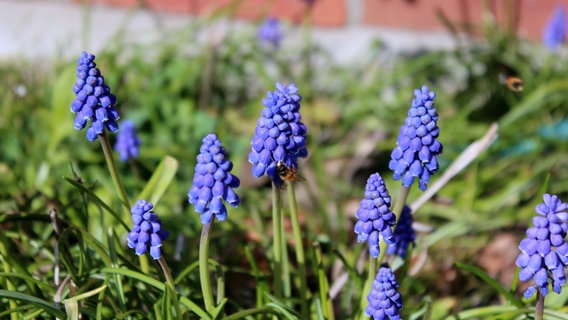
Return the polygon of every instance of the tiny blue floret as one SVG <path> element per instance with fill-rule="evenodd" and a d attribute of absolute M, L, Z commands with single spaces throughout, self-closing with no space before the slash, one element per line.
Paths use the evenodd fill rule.
<path fill-rule="evenodd" d="M 227 210 L 223 202 L 224 199 L 230 206 L 237 207 L 240 203 L 240 199 L 233 189 L 238 188 L 240 184 L 240 180 L 231 173 L 233 166 L 232 162 L 227 159 L 224 147 L 216 135 L 211 133 L 206 136 L 202 139 L 202 145 L 198 156 L 193 179 L 193 184 L 188 193 L 189 203 L 193 204 L 195 212 L 200 213 L 200 216 L 202 224 L 207 224 L 211 222 L 214 216 L 220 221 L 226 220 L 227 216 Z"/>
<path fill-rule="evenodd" d="M 383 179 L 378 172 L 370 176 L 366 184 L 365 195 L 360 203 L 360 207 L 357 211 L 356 215 L 358 220 L 355 225 L 354 230 L 357 235 L 357 241 L 362 242 L 367 241 L 369 244 L 369 251 L 372 257 L 377 258 L 380 253 L 379 242 L 379 235 L 381 235 L 386 243 L 391 244 L 395 244 L 396 240 L 394 235 L 392 229 L 396 222 L 396 218 L 394 214 L 390 209 L 391 199 Z"/>
<path fill-rule="evenodd" d="M 437 124 L 438 116 L 437 111 L 434 105 L 435 93 L 429 89 L 426 85 L 421 88 L 414 91 L 415 97 L 409 110 L 405 123 L 400 129 L 400 133 L 397 141 L 397 145 L 392 152 L 389 167 L 393 172 L 393 178 L 396 180 L 402 179 L 403 186 L 410 187 L 413 183 L 415 177 L 419 178 L 419 189 L 425 190 L 432 174 L 434 174 L 439 168 L 436 156 L 442 153 L 443 148 L 438 140 L 439 130 Z"/>
<path fill-rule="evenodd" d="M 298 168 L 298 158 L 302 158 L 307 157 L 308 153 L 306 145 L 306 141 L 307 127 L 301 122 L 300 107 L 301 96 L 298 93 L 298 89 L 293 83 L 287 87 L 279 83 L 276 83 L 276 90 L 272 92 L 268 90 L 266 98 L 263 99 L 264 106 L 257 124 L 251 143 L 252 150 L 249 154 L 249 161 L 252 165 L 252 175 L 255 177 L 260 177 L 266 174 L 277 186 L 281 186 L 283 182 L 277 172 L 277 164 L 280 160 L 289 167 Z"/>
<path fill-rule="evenodd" d="M 128 247 L 134 249 L 137 255 L 143 255 L 150 247 L 150 255 L 156 260 L 161 257 L 161 250 L 162 242 L 168 238 L 169 234 L 167 231 L 162 229 L 162 223 L 155 212 L 153 210 L 153 204 L 144 200 L 140 200 L 131 208 L 132 218 L 134 226 L 127 237 L 127 243 Z"/>
<path fill-rule="evenodd" d="M 567 223 L 568 219 L 568 203 L 563 203 L 556 195 L 544 194 L 543 197 L 544 202 L 537 205 L 535 209 L 537 216 L 533 217 L 533 226 L 526 230 L 527 237 L 520 242 L 519 248 L 521 252 L 516 261 L 516 265 L 521 268 L 519 274 L 519 280 L 524 281 L 534 280 L 535 284 L 528 287 L 524 293 L 525 298 L 531 297 L 538 289 L 543 297 L 549 293 L 549 285 L 552 285 L 552 290 L 558 294 L 562 291 L 562 286 L 566 284 L 566 276 L 565 269 L 568 265 L 568 243 L 565 239 L 567 234 L 568 227 Z"/>
<path fill-rule="evenodd" d="M 89 121 L 91 121 L 90 125 L 87 130 L 86 134 L 88 141 L 95 141 L 99 135 L 103 133 L 105 128 L 114 133 L 118 130 L 117 120 L 120 118 L 118 112 L 115 108 L 116 102 L 116 98 L 111 92 L 109 87 L 104 83 L 104 79 L 101 74 L 94 61 L 95 57 L 94 55 L 83 52 L 77 63 L 76 73 L 77 79 L 73 87 L 76 96 L 71 105 L 71 112 L 76 114 L 74 125 L 74 129 L 81 130 L 86 127 Z"/>
<path fill-rule="evenodd" d="M 367 297 L 368 305 L 365 310 L 365 314 L 375 320 L 382 320 L 386 319 L 395 320 L 400 320 L 400 311 L 403 305 L 402 301 L 402 297 L 398 291 L 399 285 L 394 274 L 388 266 L 385 265 L 380 268 L 372 285 L 372 287 Z"/>

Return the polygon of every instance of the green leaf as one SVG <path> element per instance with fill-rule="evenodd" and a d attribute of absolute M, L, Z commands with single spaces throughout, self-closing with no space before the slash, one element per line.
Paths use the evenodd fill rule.
<path fill-rule="evenodd" d="M 145 283 L 162 291 L 166 290 L 165 289 L 165 284 L 141 273 L 133 271 L 127 269 L 115 268 L 104 268 L 100 270 L 102 273 L 117 274 L 123 275 L 133 279 L 135 279 Z M 187 298 L 185 297 L 181 297 L 179 302 L 188 308 L 200 317 L 200 319 L 210 320 L 211 316 L 197 305 Z"/>
<path fill-rule="evenodd" d="M 52 155 L 56 155 L 57 154 L 56 150 L 61 140 L 74 130 L 72 124 L 74 117 L 70 110 L 70 106 L 73 100 L 73 94 L 72 87 L 75 81 L 75 75 L 76 71 L 74 66 L 69 66 L 62 71 L 55 81 L 53 88 L 50 112 L 45 114 L 52 119 L 45 119 L 45 121 L 51 125 L 49 143 L 47 147 L 47 154 Z M 69 119 L 69 125 L 62 125 L 65 119 Z"/>
<path fill-rule="evenodd" d="M 163 195 L 168 187 L 172 181 L 177 171 L 178 167 L 178 161 L 174 158 L 170 156 L 165 156 L 157 168 L 141 193 L 139 194 L 138 199 L 143 199 L 147 200 L 152 203 L 153 203 L 155 207 L 157 203 Z"/>
<path fill-rule="evenodd" d="M 75 283 L 81 283 L 86 279 L 84 272 L 87 268 L 85 266 L 85 253 L 82 233 L 79 228 L 73 227 L 69 227 L 62 232 L 58 243 L 58 247 L 60 254 L 60 259 L 66 267 L 67 271 Z M 74 242 L 74 239 L 68 239 L 74 234 L 76 234 L 77 245 L 79 249 L 78 260 L 78 265 L 74 262 L 74 257 L 71 251 L 70 244 Z"/>
<path fill-rule="evenodd" d="M 81 191 L 87 194 L 99 205 L 108 212 L 123 226 L 125 230 L 130 231 L 130 229 L 128 226 L 117 213 L 113 210 L 103 201 L 92 191 L 87 188 L 83 185 L 77 182 L 73 179 L 68 177 L 64 177 L 65 180 Z"/>
<path fill-rule="evenodd" d="M 79 319 L 79 308 L 78 301 L 88 298 L 97 294 L 106 289 L 108 287 L 104 284 L 103 286 L 87 292 L 78 295 L 64 300 L 65 309 L 68 315 L 68 319 Z"/>
<path fill-rule="evenodd" d="M 58 309 L 53 306 L 53 302 L 49 301 L 45 301 L 29 295 L 17 292 L 0 289 L 0 297 L 4 297 L 4 298 L 17 300 L 29 303 L 39 308 L 55 317 L 62 319 L 66 319 L 67 317 L 66 313 Z"/>
<path fill-rule="evenodd" d="M 501 284 L 488 275 L 485 271 L 477 267 L 458 262 L 455 262 L 456 266 L 461 269 L 468 271 L 474 274 L 491 286 L 501 294 L 513 305 L 519 308 L 523 307 L 523 303 L 518 299 L 510 292 L 504 288 Z"/>
<path fill-rule="evenodd" d="M 266 306 L 270 306 L 272 307 L 281 313 L 285 318 L 286 319 L 307 319 L 301 315 L 293 309 L 290 307 L 283 301 L 272 295 L 268 293 L 265 293 L 266 297 L 272 302 L 266 304 Z"/>

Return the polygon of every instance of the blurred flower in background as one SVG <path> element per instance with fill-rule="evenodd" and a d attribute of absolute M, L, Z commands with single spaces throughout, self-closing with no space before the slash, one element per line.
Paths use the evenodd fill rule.
<path fill-rule="evenodd" d="M 544 45 L 548 50 L 553 51 L 562 46 L 564 43 L 566 37 L 567 25 L 567 21 L 565 11 L 563 6 L 559 5 L 555 9 L 552 16 L 546 25 L 544 31 L 542 40 Z"/>
<path fill-rule="evenodd" d="M 95 141 L 99 135 L 103 133 L 105 127 L 110 131 L 114 133 L 118 130 L 117 120 L 120 118 L 118 112 L 114 107 L 116 103 L 116 97 L 111 93 L 110 89 L 105 83 L 100 71 L 94 62 L 95 56 L 83 51 L 77 62 L 76 74 L 77 79 L 73 87 L 76 96 L 71 105 L 71 111 L 77 115 L 74 124 L 75 129 L 80 130 L 86 127 L 88 121 L 92 120 L 91 125 L 87 130 L 86 134 L 88 141 Z"/>
<path fill-rule="evenodd" d="M 193 184 L 188 193 L 189 203 L 193 204 L 195 212 L 200 213 L 201 220 L 202 224 L 207 224 L 211 222 L 214 214 L 219 221 L 225 221 L 227 217 L 227 210 L 222 200 L 227 201 L 231 206 L 236 207 L 240 204 L 240 197 L 234 192 L 233 188 L 238 188 L 240 184 L 240 180 L 229 172 L 233 169 L 233 163 L 226 158 L 225 150 L 220 141 L 215 134 L 210 133 L 203 138 L 198 156 L 193 179 Z"/>
<path fill-rule="evenodd" d="M 355 225 L 354 230 L 357 235 L 357 241 L 360 242 L 368 241 L 369 245 L 369 252 L 373 258 L 377 258 L 380 254 L 379 239 L 379 234 L 383 237 L 384 241 L 389 244 L 395 244 L 395 238 L 392 229 L 396 222 L 396 218 L 394 214 L 390 209 L 391 199 L 383 179 L 379 173 L 374 173 L 369 178 L 366 185 L 364 198 L 360 201 L 360 207 L 357 211 L 356 215 L 358 219 Z"/>
<path fill-rule="evenodd" d="M 409 187 L 413 184 L 415 176 L 419 178 L 419 189 L 425 190 L 432 174 L 436 172 L 439 168 L 436 156 L 442 153 L 443 148 L 438 139 L 439 133 L 439 129 L 437 125 L 438 116 L 437 111 L 434 105 L 435 93 L 429 90 L 428 86 L 424 86 L 420 89 L 414 89 L 414 95 L 415 97 L 410 108 L 404 125 L 401 127 L 396 146 L 392 152 L 389 164 L 389 168 L 394 171 L 393 177 L 396 181 L 402 178 L 402 186 Z"/>
<path fill-rule="evenodd" d="M 137 136 L 135 127 L 133 122 L 129 120 L 126 120 L 122 122 L 121 130 L 118 132 L 117 139 L 115 146 L 115 150 L 119 153 L 119 157 L 121 161 L 126 161 L 131 158 L 137 158 L 139 153 L 139 148 L 141 144 L 140 140 Z"/>
<path fill-rule="evenodd" d="M 169 234 L 166 230 L 161 229 L 162 223 L 154 211 L 152 211 L 153 207 L 153 204 L 144 200 L 140 200 L 131 208 L 132 218 L 134 226 L 127 237 L 127 243 L 130 248 L 134 249 L 137 255 L 141 255 L 145 253 L 150 246 L 150 255 L 156 260 L 161 257 L 161 250 L 162 242 L 168 238 Z"/>
<path fill-rule="evenodd" d="M 524 293 L 524 298 L 530 298 L 538 288 L 541 295 L 546 296 L 549 292 L 549 281 L 551 282 L 553 291 L 559 294 L 561 292 L 562 286 L 566 284 L 566 278 L 565 269 L 568 265 L 568 243 L 565 239 L 567 234 L 568 226 L 566 223 L 568 220 L 568 203 L 563 203 L 556 195 L 544 194 L 543 197 L 544 202 L 537 205 L 534 209 L 538 215 L 533 218 L 533 226 L 526 230 L 527 237 L 520 242 L 519 248 L 521 252 L 516 261 L 516 265 L 521 268 L 519 275 L 519 280 L 524 281 L 534 280 L 535 285 L 529 286 Z"/>
<path fill-rule="evenodd" d="M 269 17 L 263 21 L 258 30 L 257 35 L 258 39 L 261 44 L 265 44 L 273 46 L 278 49 L 279 47 L 283 36 L 281 27 L 280 22 L 277 18 L 273 17 Z"/>
<path fill-rule="evenodd" d="M 396 254 L 403 259 L 407 258 L 406 257 L 408 247 L 411 243 L 414 247 L 415 245 L 416 234 L 412 226 L 413 222 L 414 222 L 410 207 L 405 205 L 402 210 L 400 217 L 394 231 L 394 233 L 396 240 L 396 244 L 389 244 L 387 251 L 388 254 Z"/>

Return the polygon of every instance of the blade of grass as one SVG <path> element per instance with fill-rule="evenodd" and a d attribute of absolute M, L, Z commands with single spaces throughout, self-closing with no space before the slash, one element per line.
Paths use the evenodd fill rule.
<path fill-rule="evenodd" d="M 172 181 L 178 168 L 179 163 L 176 159 L 170 156 L 165 156 L 162 160 L 143 190 L 138 196 L 138 199 L 145 199 L 152 203 L 156 206 L 159 201 Z"/>
<path fill-rule="evenodd" d="M 99 271 L 102 273 L 114 274 L 118 274 L 126 276 L 130 278 L 138 280 L 158 289 L 164 292 L 165 288 L 165 284 L 144 274 L 130 270 L 118 268 L 104 268 Z M 206 319 L 210 320 L 211 316 L 208 314 L 197 305 L 187 298 L 185 297 L 181 297 L 180 302 L 201 318 L 199 319 Z"/>
<path fill-rule="evenodd" d="M 53 303 L 51 302 L 45 301 L 29 295 L 17 292 L 0 289 L 0 297 L 6 298 L 10 300 L 17 300 L 25 302 L 32 304 L 50 314 L 55 317 L 63 319 L 67 318 L 66 313 L 53 307 Z"/>
<path fill-rule="evenodd" d="M 460 269 L 468 271 L 472 273 L 491 286 L 497 291 L 505 297 L 510 303 L 519 308 L 523 307 L 523 303 L 518 299 L 510 292 L 503 287 L 500 283 L 495 280 L 484 271 L 477 267 L 458 262 L 454 264 Z"/>
<path fill-rule="evenodd" d="M 90 190 L 81 184 L 68 177 L 64 177 L 65 180 L 81 191 L 88 194 L 94 201 L 113 216 L 125 229 L 125 230 L 129 231 L 129 227 L 128 226 L 114 210 L 113 210 L 103 201 L 95 194 Z"/>

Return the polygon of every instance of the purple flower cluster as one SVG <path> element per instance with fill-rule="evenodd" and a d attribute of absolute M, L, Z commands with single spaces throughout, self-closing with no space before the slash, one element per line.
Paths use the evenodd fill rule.
<path fill-rule="evenodd" d="M 115 150 L 119 153 L 119 157 L 121 161 L 126 161 L 131 158 L 137 158 L 139 153 L 139 148 L 141 144 L 140 140 L 137 136 L 135 127 L 133 122 L 127 120 L 122 122 L 122 129 L 118 132 L 117 139 L 115 146 Z"/>
<path fill-rule="evenodd" d="M 376 320 L 381 320 L 385 319 L 396 320 L 400 320 L 400 311 L 402 308 L 402 297 L 397 290 L 399 286 L 395 276 L 392 271 L 388 266 L 381 266 L 377 274 L 376 278 L 373 282 L 372 287 L 367 297 L 369 304 L 365 310 L 365 314 Z"/>
<path fill-rule="evenodd" d="M 413 216 L 411 210 L 409 206 L 405 205 L 402 210 L 399 220 L 395 228 L 394 233 L 396 240 L 396 244 L 390 244 L 387 249 L 387 254 L 395 254 L 399 255 L 403 259 L 407 258 L 406 257 L 408 247 L 411 243 L 414 247 L 415 245 L 416 234 L 412 226 L 413 221 Z"/>
<path fill-rule="evenodd" d="M 293 167 L 298 168 L 297 158 L 305 158 L 308 154 L 306 146 L 306 141 L 307 127 L 301 122 L 300 107 L 300 103 L 301 97 L 296 86 L 292 84 L 287 87 L 277 82 L 275 92 L 268 91 L 267 96 L 262 100 L 265 106 L 257 123 L 254 135 L 251 142 L 252 149 L 249 155 L 249 162 L 252 163 L 252 173 L 254 177 L 259 177 L 265 174 L 279 187 L 283 182 L 277 172 L 276 164 L 280 161 L 284 162 L 288 167 Z"/>
<path fill-rule="evenodd" d="M 88 121 L 92 120 L 91 124 L 87 130 L 86 136 L 89 141 L 95 141 L 99 135 L 103 133 L 105 127 L 110 131 L 114 133 L 118 130 L 117 120 L 120 118 L 118 112 L 115 108 L 116 100 L 115 96 L 111 93 L 110 88 L 104 83 L 104 79 L 101 74 L 94 61 L 95 57 L 94 55 L 83 52 L 77 63 L 76 73 L 77 79 L 73 87 L 76 96 L 71 105 L 71 111 L 76 114 L 74 125 L 74 129 L 81 130 L 86 126 Z"/>
<path fill-rule="evenodd" d="M 398 137 L 397 144 L 391 155 L 391 160 L 389 164 L 389 168 L 394 171 L 393 178 L 396 180 L 402 179 L 403 186 L 410 187 L 414 181 L 415 176 L 419 178 L 419 189 L 425 190 L 432 174 L 438 170 L 438 162 L 436 156 L 442 153 L 443 147 L 437 139 L 439 134 L 439 129 L 437 125 L 438 116 L 436 108 L 434 106 L 435 93 L 429 90 L 428 86 L 424 86 L 420 89 L 415 89 L 414 94 L 415 97 L 409 110 L 405 123 L 400 129 L 400 133 Z"/>
<path fill-rule="evenodd" d="M 240 197 L 232 190 L 240 185 L 239 179 L 230 173 L 233 167 L 233 163 L 226 158 L 225 150 L 221 142 L 216 135 L 211 133 L 205 136 L 202 140 L 202 145 L 198 156 L 193 179 L 193 184 L 188 193 L 189 203 L 194 205 L 195 212 L 199 212 L 202 224 L 207 224 L 211 222 L 214 214 L 219 221 L 225 221 L 227 217 L 227 210 L 222 200 L 226 200 L 230 206 L 237 207 L 240 203 Z"/>
<path fill-rule="evenodd" d="M 372 257 L 376 258 L 380 255 L 379 240 L 379 233 L 383 237 L 386 243 L 391 244 L 395 244 L 396 240 L 394 235 L 392 229 L 396 222 L 396 218 L 394 214 L 390 209 L 391 199 L 383 179 L 378 172 L 370 176 L 367 182 L 365 192 L 365 196 L 360 203 L 360 207 L 357 211 L 356 215 L 358 219 L 355 225 L 354 230 L 357 235 L 357 241 L 360 242 L 368 241 L 369 245 L 369 251 Z"/>
<path fill-rule="evenodd" d="M 279 19 L 273 17 L 269 17 L 261 24 L 257 32 L 257 36 L 260 43 L 265 43 L 271 45 L 276 48 L 278 48 L 282 39 L 282 33 Z"/>
<path fill-rule="evenodd" d="M 567 234 L 568 227 L 567 223 L 568 217 L 568 203 L 563 203 L 556 195 L 544 194 L 543 197 L 544 202 L 537 205 L 535 210 L 538 215 L 533 218 L 533 226 L 526 230 L 527 237 L 520 242 L 519 248 L 521 252 L 516 261 L 516 265 L 521 268 L 519 275 L 520 281 L 527 281 L 534 278 L 535 285 L 528 287 L 524 294 L 525 298 L 530 298 L 538 288 L 541 295 L 546 296 L 549 292 L 549 280 L 552 285 L 552 290 L 557 293 L 560 293 L 563 285 L 566 284 L 566 278 L 565 269 L 568 265 L 568 243 L 565 239 Z"/>
<path fill-rule="evenodd" d="M 162 224 L 156 213 L 152 211 L 153 207 L 153 204 L 144 200 L 140 200 L 131 208 L 132 218 L 134 226 L 127 236 L 127 241 L 128 247 L 134 249 L 137 255 L 142 255 L 147 251 L 148 245 L 150 248 L 150 254 L 155 260 L 160 259 L 162 242 L 168 238 L 169 234 L 166 230 L 161 229 Z"/>
<path fill-rule="evenodd" d="M 553 51 L 564 44 L 566 36 L 567 28 L 567 20 L 565 12 L 563 7 L 559 5 L 556 8 L 551 18 L 546 25 L 543 34 L 542 40 L 544 45 L 548 50 Z"/>

